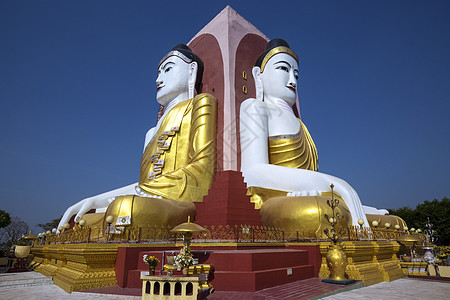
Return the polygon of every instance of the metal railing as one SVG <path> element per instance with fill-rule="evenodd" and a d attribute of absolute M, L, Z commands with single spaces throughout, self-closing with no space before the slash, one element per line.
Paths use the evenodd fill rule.
<path fill-rule="evenodd" d="M 101 227 L 90 227 L 70 229 L 57 234 L 46 235 L 32 242 L 37 245 L 52 244 L 77 243 L 174 243 L 182 241 L 182 235 L 171 232 L 172 227 L 153 226 L 149 225 L 144 227 L 115 227 L 111 226 L 105 229 Z M 269 243 L 292 242 L 327 241 L 328 239 L 316 236 L 316 231 L 304 231 L 298 230 L 286 237 L 282 229 L 270 227 L 247 225 L 224 226 L 204 225 L 206 232 L 194 233 L 192 237 L 193 242 L 216 243 L 232 242 L 239 243 Z M 343 241 L 374 240 L 395 240 L 401 235 L 406 233 L 400 230 L 376 229 L 372 229 L 368 227 L 351 226 L 340 240 Z M 423 235 L 415 234 L 424 238 Z"/>
<path fill-rule="evenodd" d="M 182 241 L 182 234 L 171 232 L 171 227 L 152 226 L 140 227 L 111 227 L 105 229 L 104 231 L 102 227 L 91 227 L 72 229 L 66 230 L 60 233 L 47 235 L 34 241 L 35 245 L 54 244 L 77 243 L 174 243 Z M 213 225 L 209 226 L 203 226 L 207 232 L 194 233 L 192 238 L 194 242 L 234 242 L 238 243 L 249 242 L 262 242 L 271 243 L 284 241 L 284 232 L 280 229 L 261 226 L 242 225 L 230 226 L 216 226 Z"/>

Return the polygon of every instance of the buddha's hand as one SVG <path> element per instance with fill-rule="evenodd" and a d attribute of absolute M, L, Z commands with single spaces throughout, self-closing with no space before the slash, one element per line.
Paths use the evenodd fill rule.
<path fill-rule="evenodd" d="M 58 226 L 58 227 L 62 226 L 66 223 L 68 223 L 70 219 L 73 215 L 78 213 L 83 205 L 83 203 L 88 199 L 85 199 L 69 207 L 65 212 L 62 217 Z M 59 230 L 58 231 L 59 233 Z"/>
<path fill-rule="evenodd" d="M 320 196 L 321 194 L 321 192 L 320 191 L 312 190 L 311 191 L 293 192 L 288 192 L 287 195 L 289 197 L 308 196 Z"/>
<path fill-rule="evenodd" d="M 69 207 L 65 212 L 58 226 L 63 226 L 63 224 L 68 223 L 71 217 L 76 214 L 74 221 L 76 222 L 80 221 L 83 215 L 90 210 L 93 209 L 108 207 L 109 203 L 108 199 L 93 197 L 82 200 L 75 204 Z"/>

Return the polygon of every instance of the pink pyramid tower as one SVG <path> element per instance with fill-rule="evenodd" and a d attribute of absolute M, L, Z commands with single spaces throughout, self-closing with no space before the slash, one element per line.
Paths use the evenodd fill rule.
<path fill-rule="evenodd" d="M 196 222 L 205 225 L 237 225 L 241 224 L 254 225 L 262 225 L 259 212 L 250 201 L 250 197 L 246 195 L 246 185 L 240 172 L 239 108 L 244 99 L 255 97 L 255 88 L 251 72 L 254 63 L 258 56 L 264 51 L 269 39 L 255 27 L 247 21 L 228 5 L 188 43 L 192 50 L 201 57 L 205 64 L 202 91 L 213 95 L 218 99 L 217 148 L 217 170 L 216 177 L 208 194 L 204 198 L 202 203 L 197 203 L 197 213 Z"/>

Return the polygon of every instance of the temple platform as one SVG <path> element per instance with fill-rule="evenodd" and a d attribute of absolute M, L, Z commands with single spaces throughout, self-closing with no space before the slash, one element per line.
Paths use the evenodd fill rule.
<path fill-rule="evenodd" d="M 212 284 L 216 291 L 253 292 L 310 278 L 328 278 L 329 272 L 325 258 L 329 242 L 291 243 L 264 243 L 225 242 L 221 243 L 192 243 L 191 248 L 201 264 L 213 264 L 215 269 Z M 141 288 L 140 273 L 148 270 L 142 259 L 144 254 L 154 255 L 167 264 L 167 256 L 175 254 L 181 249 L 183 243 L 156 243 L 150 244 L 128 243 L 87 243 L 83 244 L 60 244 L 33 246 L 32 251 L 38 264 L 36 271 L 51 277 L 56 284 L 68 292 L 115 286 L 122 288 Z M 342 246 L 348 258 L 347 273 L 350 279 L 361 281 L 366 286 L 385 281 L 390 281 L 404 277 L 397 258 L 398 244 L 393 241 L 343 241 Z M 161 269 L 161 262 L 156 269 L 158 275 Z"/>

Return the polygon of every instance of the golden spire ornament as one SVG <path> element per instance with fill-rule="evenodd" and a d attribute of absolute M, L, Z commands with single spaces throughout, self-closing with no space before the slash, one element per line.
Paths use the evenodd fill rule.
<path fill-rule="evenodd" d="M 323 279 L 322 282 L 337 284 L 346 285 L 357 282 L 355 280 L 347 278 L 345 272 L 347 264 L 347 257 L 341 245 L 338 244 L 340 238 L 344 235 L 346 231 L 344 229 L 340 229 L 338 233 L 335 226 L 341 218 L 340 214 L 335 212 L 336 207 L 339 205 L 339 200 L 334 198 L 334 184 L 329 185 L 331 189 L 332 199 L 327 201 L 327 205 L 331 208 L 332 212 L 331 217 L 327 214 L 324 215 L 326 219 L 327 219 L 331 226 L 331 230 L 327 228 L 323 231 L 333 243 L 329 248 L 326 257 L 327 264 L 330 271 L 330 275 L 328 279 Z"/>

